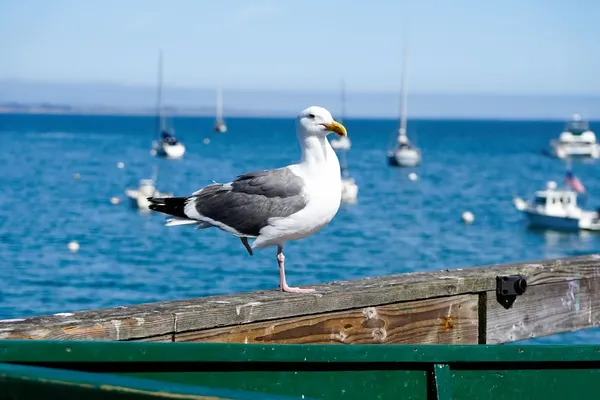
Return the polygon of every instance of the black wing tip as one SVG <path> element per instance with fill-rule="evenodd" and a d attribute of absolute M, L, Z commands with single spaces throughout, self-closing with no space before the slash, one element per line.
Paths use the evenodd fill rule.
<path fill-rule="evenodd" d="M 163 211 L 165 208 L 165 204 L 153 203 L 152 203 L 148 205 L 149 209 L 155 211 Z M 149 201 L 152 201 L 151 198 L 148 198 Z"/>
<path fill-rule="evenodd" d="M 149 209 L 158 212 L 183 218 L 188 218 L 184 210 L 185 204 L 188 197 L 165 197 L 161 198 L 155 197 L 147 197 L 147 200 L 152 204 L 149 204 Z"/>

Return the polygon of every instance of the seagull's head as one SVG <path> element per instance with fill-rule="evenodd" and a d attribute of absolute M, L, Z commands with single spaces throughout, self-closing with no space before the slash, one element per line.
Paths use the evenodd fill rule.
<path fill-rule="evenodd" d="M 301 131 L 307 136 L 312 136 L 325 137 L 330 133 L 334 133 L 340 136 L 347 136 L 346 128 L 340 123 L 334 120 L 331 114 L 327 109 L 317 106 L 311 106 L 300 113 L 297 118 L 297 124 Z"/>

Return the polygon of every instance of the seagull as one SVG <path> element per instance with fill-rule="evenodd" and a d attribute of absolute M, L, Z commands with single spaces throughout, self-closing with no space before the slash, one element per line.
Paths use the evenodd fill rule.
<path fill-rule="evenodd" d="M 296 132 L 301 150 L 301 159 L 299 163 L 280 168 L 246 173 L 227 183 L 214 183 L 194 192 L 191 196 L 165 198 L 149 197 L 150 209 L 173 217 L 166 220 L 165 226 L 195 225 L 196 229 L 217 228 L 239 237 L 251 257 L 254 249 L 261 249 L 272 246 L 277 246 L 277 259 L 280 275 L 279 289 L 284 292 L 297 293 L 310 293 L 316 290 L 289 286 L 286 281 L 284 247 L 287 242 L 303 239 L 318 232 L 334 218 L 340 207 L 342 187 L 340 165 L 338 159 L 327 138 L 328 133 L 334 133 L 342 137 L 347 137 L 346 127 L 334 120 L 328 109 L 312 105 L 296 117 Z M 252 245 L 247 241 L 254 238 Z"/>

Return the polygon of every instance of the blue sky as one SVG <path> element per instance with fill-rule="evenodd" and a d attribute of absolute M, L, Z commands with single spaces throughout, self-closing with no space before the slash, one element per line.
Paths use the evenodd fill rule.
<path fill-rule="evenodd" d="M 193 0 L 158 1 L 154 0 L 3 0 L 0 4 L 0 26 L 2 61 L 0 65 L 0 78 L 77 82 L 107 82 L 131 84 L 154 84 L 157 50 L 161 46 L 165 53 L 165 81 L 176 86 L 206 86 L 218 81 L 232 87 L 295 89 L 338 88 L 340 77 L 345 76 L 349 87 L 365 90 L 385 90 L 398 86 L 404 28 L 410 35 L 410 86 L 416 91 L 434 92 L 523 93 L 577 93 L 600 94 L 600 54 L 597 40 L 600 36 L 600 1 L 508 0 L 489 2 L 478 0 L 367 1 Z"/>
<path fill-rule="evenodd" d="M 165 55 L 165 86 L 208 88 L 220 83 L 227 89 L 324 91 L 338 90 L 340 79 L 345 78 L 348 91 L 392 92 L 399 90 L 402 40 L 407 32 L 410 44 L 409 85 L 411 93 L 560 94 L 600 96 L 600 53 L 597 41 L 600 36 L 600 0 L 506 0 L 500 1 L 462 0 L 378 1 L 188 0 L 157 1 L 150 0 L 2 0 L 0 5 L 0 49 L 2 56 L 0 79 L 61 83 L 105 83 L 140 86 L 155 85 L 157 49 L 162 48 Z"/>

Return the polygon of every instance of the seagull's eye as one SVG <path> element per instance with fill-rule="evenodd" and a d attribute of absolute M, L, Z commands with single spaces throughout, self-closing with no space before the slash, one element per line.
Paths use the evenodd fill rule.
<path fill-rule="evenodd" d="M 311 113 L 310 112 L 309 117 L 310 119 L 314 119 L 315 117 L 315 115 Z"/>

